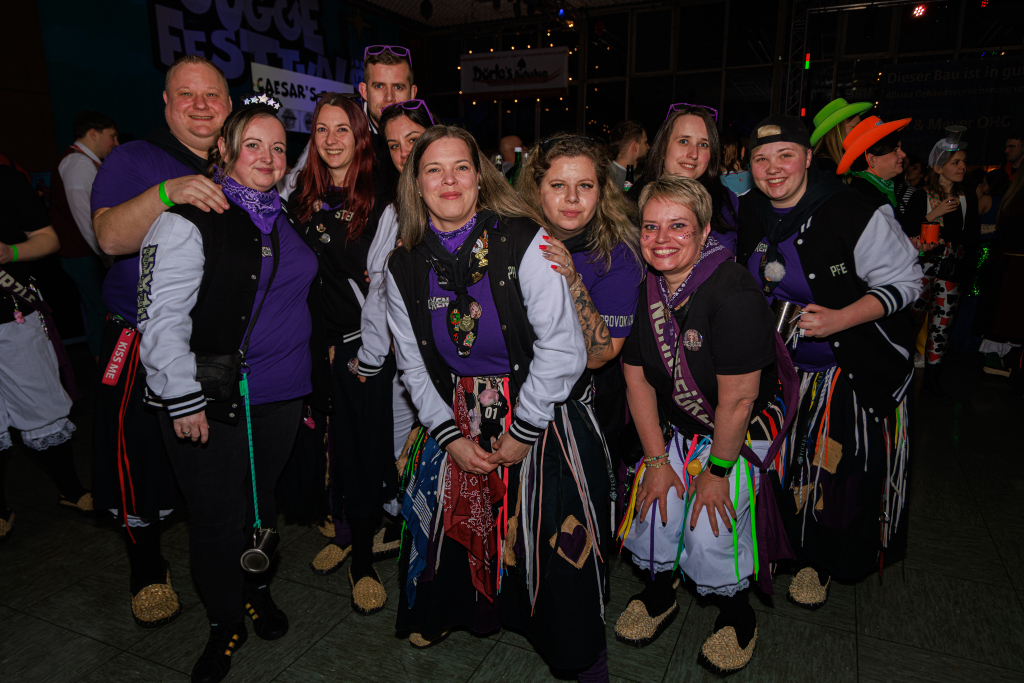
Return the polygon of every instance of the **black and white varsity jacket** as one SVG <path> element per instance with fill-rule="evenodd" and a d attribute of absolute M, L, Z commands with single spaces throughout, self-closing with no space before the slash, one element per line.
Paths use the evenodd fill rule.
<path fill-rule="evenodd" d="M 875 297 L 886 311 L 881 319 L 851 327 L 827 338 L 839 366 L 852 386 L 863 409 L 878 420 L 891 412 L 905 396 L 913 376 L 914 335 L 910 318 L 904 310 L 914 302 L 922 289 L 922 274 L 916 251 L 902 230 L 888 201 L 881 206 L 853 190 L 846 187 L 825 202 L 800 228 L 795 244 L 804 273 L 816 303 L 830 309 L 841 309 L 868 295 Z M 764 197 L 759 191 L 741 196 L 740 225 L 738 229 L 737 259 L 745 267 L 765 236 L 754 201 Z"/>
<path fill-rule="evenodd" d="M 202 211 L 186 203 L 167 210 L 156 220 L 144 240 L 140 256 L 139 308 L 140 358 L 146 368 L 148 389 L 175 419 L 205 410 L 208 418 L 235 425 L 244 411 L 236 385 L 230 400 L 208 403 L 196 378 L 195 353 L 230 354 L 238 350 L 246 334 L 257 293 L 263 253 L 259 231 L 245 211 L 229 201 L 229 209 L 222 214 Z M 312 320 L 311 350 L 313 391 L 307 401 L 322 412 L 332 412 L 329 363 L 326 345 L 315 306 L 320 302 L 312 295 L 307 298 Z M 283 206 L 284 215 L 295 228 L 297 223 Z M 153 277 L 160 270 L 173 273 L 167 277 Z M 277 230 L 271 235 L 277 249 Z"/>
<path fill-rule="evenodd" d="M 487 276 L 500 321 L 510 365 L 510 390 L 515 408 L 510 434 L 523 443 L 533 444 L 554 417 L 555 405 L 565 402 L 586 364 L 586 347 L 565 278 L 553 270 L 539 248 L 547 232 L 528 219 L 499 220 L 494 225 L 494 216 L 481 213 L 480 220 L 488 220 L 489 247 Z M 428 261 L 416 252 L 398 248 L 387 261 L 387 316 L 394 340 L 397 364 L 421 420 L 442 449 L 461 436 L 453 415 L 454 378 L 435 344 L 427 301 L 429 297 L 431 269 Z"/>

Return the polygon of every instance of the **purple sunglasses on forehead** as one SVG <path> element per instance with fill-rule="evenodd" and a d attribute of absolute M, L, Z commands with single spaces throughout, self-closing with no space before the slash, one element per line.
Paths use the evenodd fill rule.
<path fill-rule="evenodd" d="M 705 109 L 712 117 L 717 124 L 718 112 L 716 109 L 703 105 L 680 102 L 682 103 L 671 104 L 665 118 L 666 121 L 673 113 L 685 107 L 688 107 L 692 109 Z"/>
<path fill-rule="evenodd" d="M 364 62 L 371 56 L 376 56 L 388 51 L 398 57 L 402 57 L 407 58 L 411 67 L 411 55 L 408 49 L 402 46 L 380 45 L 373 45 L 365 48 L 364 53 Z"/>
<path fill-rule="evenodd" d="M 414 110 L 422 107 L 425 111 L 432 125 L 437 125 L 436 122 L 425 101 L 418 99 L 411 99 L 395 103 L 383 108 L 381 113 L 393 107 L 400 107 L 406 110 Z"/>

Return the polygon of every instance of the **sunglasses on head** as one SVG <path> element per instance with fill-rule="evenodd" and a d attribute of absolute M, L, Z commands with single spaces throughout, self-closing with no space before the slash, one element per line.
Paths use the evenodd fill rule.
<path fill-rule="evenodd" d="M 707 106 L 681 102 L 670 105 L 665 118 L 666 121 L 674 112 L 681 110 L 684 108 L 697 109 L 702 109 L 708 112 L 712 116 L 713 120 L 717 123 L 718 114 L 717 110 Z"/>
<path fill-rule="evenodd" d="M 588 136 L 580 135 L 564 135 L 548 138 L 540 143 L 540 149 L 546 154 L 552 149 L 554 145 L 561 141 L 577 139 L 597 144 L 598 141 Z"/>
<path fill-rule="evenodd" d="M 389 105 L 383 109 L 381 113 L 393 107 L 401 107 L 402 109 L 411 111 L 422 107 L 425 111 L 432 125 L 436 125 L 436 122 L 425 101 L 418 99 L 412 99 L 401 102 L 399 102 Z"/>
<path fill-rule="evenodd" d="M 411 66 L 411 56 L 409 50 L 403 46 L 380 45 L 372 45 L 364 49 L 364 62 L 371 56 L 379 55 L 387 51 L 398 57 L 403 57 L 407 59 Z"/>

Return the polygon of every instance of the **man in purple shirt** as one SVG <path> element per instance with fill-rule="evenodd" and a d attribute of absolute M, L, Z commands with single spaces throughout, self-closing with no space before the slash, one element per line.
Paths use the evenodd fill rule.
<path fill-rule="evenodd" d="M 144 404 L 145 371 L 138 359 L 139 334 L 135 326 L 139 305 L 139 249 L 154 220 L 174 204 L 189 203 L 205 211 L 223 212 L 229 207 L 220 186 L 204 176 L 208 149 L 215 145 L 231 106 L 226 79 L 220 69 L 201 56 L 184 56 L 167 70 L 164 93 L 166 126 L 142 140 L 119 146 L 107 157 L 94 182 L 91 199 L 92 218 L 98 244 L 104 252 L 118 257 L 104 281 L 103 299 L 111 313 L 105 323 L 101 356 L 103 371 L 96 411 L 101 425 L 96 431 L 94 487 L 97 509 L 111 509 L 126 527 L 133 615 L 137 624 L 147 629 L 168 623 L 182 611 L 176 593 L 171 587 L 169 565 L 160 553 L 159 521 L 169 513 L 176 498 L 174 479 L 161 439 L 155 408 Z"/>

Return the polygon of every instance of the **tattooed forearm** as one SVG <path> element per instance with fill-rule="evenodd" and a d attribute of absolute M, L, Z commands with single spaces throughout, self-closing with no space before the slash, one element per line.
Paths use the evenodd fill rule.
<path fill-rule="evenodd" d="M 588 366 L 599 367 L 615 356 L 615 351 L 613 347 L 611 334 L 582 282 L 571 288 L 575 307 L 584 338 L 587 350 Z"/>

